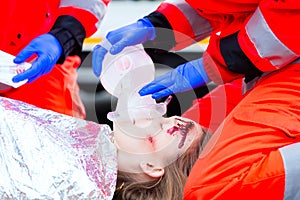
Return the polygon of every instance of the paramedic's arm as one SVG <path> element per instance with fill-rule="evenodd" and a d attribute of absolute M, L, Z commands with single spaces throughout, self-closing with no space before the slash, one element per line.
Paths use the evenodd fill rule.
<path fill-rule="evenodd" d="M 106 40 L 95 47 L 93 53 L 93 68 L 95 76 L 100 76 L 102 69 L 102 62 L 108 51 L 114 55 L 118 53 L 127 46 L 130 46 L 138 44 L 143 44 L 146 49 L 148 48 L 167 51 L 172 49 L 175 50 L 181 49 L 197 41 L 199 41 L 207 37 L 211 32 L 211 27 L 208 21 L 203 18 L 188 4 L 184 0 L 180 0 L 175 3 L 171 3 L 167 1 L 163 2 L 155 11 L 134 23 L 117 29 L 110 32 L 106 35 Z"/>
<path fill-rule="evenodd" d="M 245 26 L 236 33 L 225 38 L 221 39 L 220 46 L 221 52 L 228 68 L 233 72 L 245 74 L 250 74 L 250 79 L 256 75 L 260 75 L 261 73 L 276 70 L 281 68 L 292 62 L 296 62 L 300 54 L 300 50 L 299 43 L 294 41 L 300 41 L 300 30 L 294 26 L 300 19 L 300 2 L 263 0 L 259 5 L 254 13 L 245 24 Z M 279 14 L 281 13 L 285 13 L 285 15 Z"/>
<path fill-rule="evenodd" d="M 13 81 L 18 82 L 26 79 L 30 82 L 34 81 L 42 75 L 50 72 L 56 63 L 58 64 L 62 64 L 67 56 L 72 55 L 80 55 L 82 50 L 83 40 L 92 34 L 97 30 L 97 25 L 102 19 L 106 11 L 107 5 L 108 2 L 104 2 L 97 0 L 82 1 L 79 5 L 76 1 L 66 1 L 62 0 L 59 9 L 59 15 L 55 23 L 49 33 L 40 36 L 35 39 L 16 56 L 15 63 L 21 63 L 25 61 L 34 54 L 38 55 L 37 58 L 32 64 L 31 68 L 23 73 L 18 75 L 13 78 Z"/>

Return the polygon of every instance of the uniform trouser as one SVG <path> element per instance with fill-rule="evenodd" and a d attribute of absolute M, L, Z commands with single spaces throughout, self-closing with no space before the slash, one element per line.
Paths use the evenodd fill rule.
<path fill-rule="evenodd" d="M 38 79 L 31 83 L 26 84 L 16 89 L 13 89 L 1 95 L 10 98 L 18 100 L 34 105 L 38 107 L 55 111 L 64 114 L 80 118 L 85 118 L 85 109 L 79 95 L 79 87 L 77 83 L 77 73 L 76 71 L 82 60 L 77 56 L 69 56 L 62 65 L 56 65 L 50 73 L 42 76 Z"/>
<path fill-rule="evenodd" d="M 207 200 L 220 199 L 224 200 L 231 199 L 260 199 L 264 200 L 269 199 L 274 200 L 281 199 L 297 199 L 294 195 L 299 195 L 300 187 L 300 169 L 299 165 L 300 155 L 300 147 L 298 143 L 300 142 L 300 68 L 299 64 L 293 64 L 262 78 L 257 84 L 232 111 L 227 117 L 224 122 L 213 135 L 193 168 L 185 186 L 184 199 L 202 199 Z"/>

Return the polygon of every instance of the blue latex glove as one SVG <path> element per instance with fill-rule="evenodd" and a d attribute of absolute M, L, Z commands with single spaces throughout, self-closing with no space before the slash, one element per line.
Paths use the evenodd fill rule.
<path fill-rule="evenodd" d="M 28 79 L 28 82 L 32 82 L 41 76 L 50 72 L 60 57 L 63 50 L 61 45 L 54 35 L 50 34 L 44 34 L 32 40 L 32 41 L 19 53 L 13 61 L 17 64 L 24 62 L 33 55 L 37 55 L 37 58 L 33 62 L 31 68 L 30 68 L 22 73 L 17 75 L 13 77 L 13 82 L 18 82 L 23 80 Z"/>
<path fill-rule="evenodd" d="M 125 26 L 115 30 L 108 33 L 106 37 L 105 45 L 101 43 L 95 46 L 93 50 L 92 63 L 94 74 L 98 77 L 100 76 L 102 69 L 102 63 L 104 58 L 108 51 L 113 55 L 115 55 L 122 51 L 125 47 L 134 45 L 141 44 L 149 40 L 153 40 L 156 35 L 155 28 L 149 20 L 145 18 L 139 20 L 135 23 Z M 109 45 L 106 43 L 110 43 Z"/>
<path fill-rule="evenodd" d="M 142 88 L 138 93 L 142 96 L 152 94 L 152 97 L 155 99 L 164 97 L 174 93 L 187 91 L 198 87 L 203 86 L 211 81 L 206 73 L 205 68 L 204 70 L 202 58 L 195 60 L 191 61 L 178 66 L 178 67 L 171 71 L 159 77 L 153 81 Z"/>

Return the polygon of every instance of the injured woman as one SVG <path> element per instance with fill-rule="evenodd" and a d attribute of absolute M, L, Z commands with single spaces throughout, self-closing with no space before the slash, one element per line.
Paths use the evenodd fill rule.
<path fill-rule="evenodd" d="M 118 196 L 118 189 L 129 186 L 138 189 L 137 185 L 143 183 L 149 194 L 159 185 L 172 184 L 181 194 L 186 175 L 190 169 L 176 169 L 180 166 L 186 166 L 185 162 L 195 162 L 197 158 L 206 133 L 193 121 L 180 117 L 162 118 L 153 118 L 149 117 L 127 121 L 122 119 L 114 121 L 114 128 L 113 132 L 108 125 L 97 124 L 39 108 L 19 101 L 0 97 L 0 111 L 1 115 L 0 132 L 1 143 L 0 148 L 0 199 L 112 199 L 116 187 L 118 187 L 116 194 Z M 166 194 L 162 190 L 159 197 L 163 197 L 173 194 Z M 129 199 L 140 199 L 129 195 Z M 176 189 L 169 192 L 175 193 Z M 116 184 L 118 178 L 118 186 Z"/>
<path fill-rule="evenodd" d="M 144 77 L 129 76 L 134 74 L 129 72 L 114 88 L 118 90 L 108 90 L 118 97 L 118 103 L 115 111 L 108 114 L 108 118 L 113 122 L 113 131 L 109 126 L 79 119 L 36 107 L 26 103 L 6 98 L 0 97 L 0 187 L 0 199 L 118 199 L 151 200 L 164 199 L 181 200 L 186 179 L 204 146 L 209 139 L 211 134 L 206 129 L 210 130 L 217 125 L 211 126 L 205 118 L 195 119 L 201 124 L 204 119 L 205 129 L 190 119 L 175 116 L 168 118 L 163 117 L 165 113 L 170 97 L 164 103 L 157 103 L 149 96 L 142 97 L 136 94 L 145 81 L 152 81 Z M 209 109 L 215 106 L 219 112 L 222 107 L 228 109 L 226 97 L 223 103 L 221 98 L 217 98 L 217 102 L 208 102 Z M 227 89 L 220 87 L 215 89 L 223 97 Z M 108 80 L 108 86 L 102 78 L 102 84 L 107 87 L 114 85 Z M 187 111 L 187 117 L 195 111 L 191 110 Z M 207 119 L 216 118 L 212 116 L 204 115 Z M 204 102 L 211 97 L 207 95 Z M 225 114 L 230 111 L 222 109 Z M 198 100 L 199 105 L 206 107 Z M 149 72 L 147 77 L 153 78 Z M 128 82 L 132 84 L 122 84 Z M 214 96 L 218 96 L 215 91 Z"/>

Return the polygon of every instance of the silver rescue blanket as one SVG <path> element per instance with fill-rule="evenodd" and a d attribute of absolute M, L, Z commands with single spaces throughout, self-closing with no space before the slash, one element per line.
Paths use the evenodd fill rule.
<path fill-rule="evenodd" d="M 25 103 L 18 101 L 0 97 L 0 199 L 65 199 L 99 199 L 104 200 L 112 198 L 115 187 L 117 172 L 116 150 L 111 140 L 111 129 L 106 125 L 101 125 L 91 122 L 74 118 L 47 110 L 41 109 Z"/>

